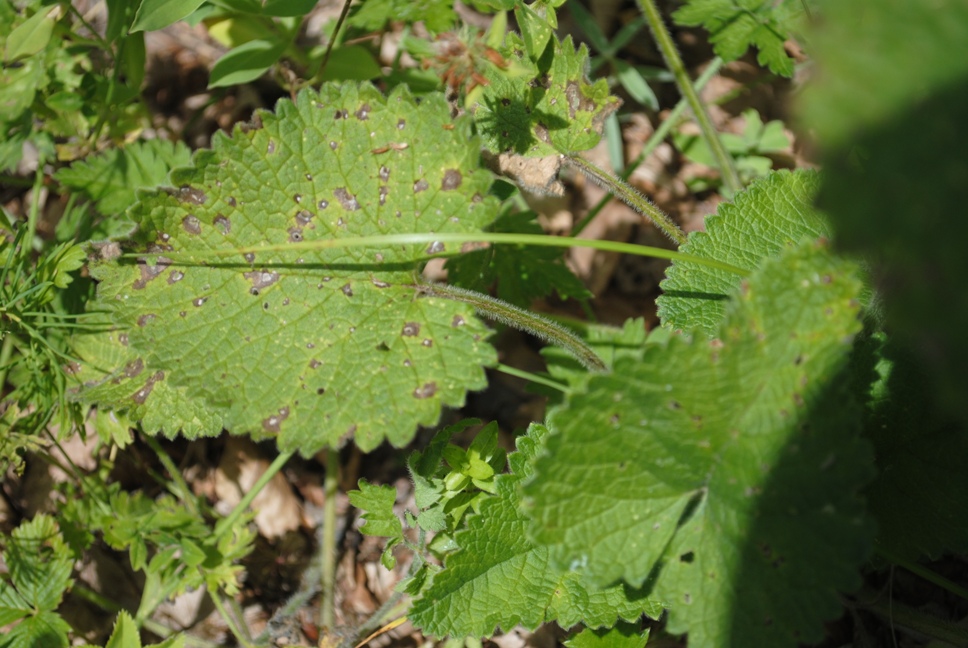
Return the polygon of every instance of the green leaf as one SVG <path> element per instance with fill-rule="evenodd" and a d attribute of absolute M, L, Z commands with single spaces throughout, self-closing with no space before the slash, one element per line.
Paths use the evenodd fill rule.
<path fill-rule="evenodd" d="M 72 581 L 70 577 L 73 565 L 73 557 L 62 536 L 54 519 L 45 515 L 38 515 L 32 520 L 21 525 L 13 531 L 3 555 L 10 574 L 12 583 L 20 595 L 36 611 L 55 610 Z"/>
<path fill-rule="evenodd" d="M 531 474 L 530 464 L 546 431 L 541 425 L 532 425 L 527 435 L 518 440 L 518 451 L 508 457 L 512 473 L 497 478 L 497 495 L 486 499 L 481 506 L 479 514 L 469 517 L 466 529 L 458 533 L 455 539 L 461 550 L 446 559 L 444 569 L 435 575 L 431 584 L 413 604 L 407 617 L 425 632 L 437 636 L 490 636 L 498 625 L 507 631 L 519 623 L 533 629 L 543 622 L 556 620 L 565 628 L 580 622 L 595 626 L 614 624 L 617 618 L 637 619 L 643 612 L 656 618 L 662 607 L 646 597 L 644 592 L 619 584 L 601 589 L 591 585 L 577 572 L 551 566 L 547 549 L 532 544 L 527 538 L 527 519 L 522 512 L 519 483 Z"/>
<path fill-rule="evenodd" d="M 107 308 L 121 332 L 82 342 L 86 367 L 78 376 L 89 392 L 81 397 L 121 411 L 134 410 L 147 431 L 214 434 L 222 424 L 233 433 L 276 437 L 281 448 L 311 453 L 354 436 L 361 449 L 372 449 L 386 438 L 397 446 L 409 442 L 417 425 L 433 425 L 443 405 L 460 405 L 466 391 L 486 384 L 482 366 L 494 362 L 494 351 L 485 340 L 488 332 L 464 304 L 432 297 L 417 298 L 413 273 L 429 252 L 444 251 L 445 245 L 412 245 L 376 248 L 284 249 L 295 243 L 408 232 L 474 232 L 494 218 L 496 203 L 487 197 L 491 175 L 479 168 L 479 148 L 466 119 L 452 120 L 444 97 L 430 94 L 418 105 L 402 88 L 386 99 L 372 85 L 324 85 L 321 95 L 304 91 L 296 104 L 281 100 L 276 114 L 260 113 L 262 129 L 236 129 L 231 138 L 216 136 L 214 150 L 196 154 L 193 168 L 171 174 L 179 189 L 151 193 L 129 212 L 141 227 L 135 249 L 189 255 L 217 251 L 229 253 L 224 262 L 210 257 L 203 266 L 176 265 L 164 260 L 104 263 L 94 271 L 101 280 L 96 308 Z"/>
<path fill-rule="evenodd" d="M 131 616 L 125 611 L 121 611 L 118 615 L 114 628 L 110 637 L 104 648 L 142 648 L 139 630 Z"/>
<path fill-rule="evenodd" d="M 821 214 L 814 209 L 812 202 L 819 183 L 818 175 L 811 171 L 779 171 L 757 182 L 734 198 L 734 202 L 721 204 L 717 214 L 706 219 L 706 231 L 691 234 L 687 243 L 679 249 L 682 253 L 719 260 L 746 270 L 753 270 L 769 258 L 805 239 L 828 235 L 828 227 Z M 741 277 L 731 273 L 685 262 L 673 262 L 662 285 L 663 293 L 658 300 L 660 318 L 664 325 L 674 329 L 691 330 L 697 329 L 711 336 L 718 331 L 729 296 L 740 283 Z"/>
<path fill-rule="evenodd" d="M 930 94 L 964 85 L 968 72 L 968 5 L 960 0 L 942 0 L 932 3 L 891 0 L 873 4 L 827 0 L 821 4 L 823 18 L 810 35 L 811 53 L 822 73 L 806 90 L 798 112 L 823 146 L 832 149 L 850 145 L 852 136 L 871 128 L 884 128 L 877 136 L 889 135 L 892 125 L 903 124 L 909 127 L 912 116 L 918 125 L 931 126 L 931 115 L 920 105 Z M 894 140 L 886 142 L 891 160 L 903 160 L 903 151 L 892 149 Z M 903 141 L 919 142 L 920 130 L 908 128 L 908 135 Z M 938 151 L 961 151 L 951 142 L 943 142 Z M 935 103 L 934 111 L 944 107 Z M 920 170 L 912 165 L 908 170 Z M 872 132 L 868 137 L 875 142 Z"/>
<path fill-rule="evenodd" d="M 585 628 L 580 632 L 563 643 L 569 648 L 644 648 L 650 634 L 647 628 L 644 632 L 635 624 L 621 622 L 610 628 Z"/>
<path fill-rule="evenodd" d="M 159 30 L 190 15 L 203 4 L 204 0 L 142 0 L 140 5 L 135 15 L 133 24 L 130 30 L 131 32 Z"/>
<path fill-rule="evenodd" d="M 541 59 L 532 60 L 522 39 L 513 33 L 508 35 L 501 53 L 508 63 L 507 70 L 491 65 L 485 75 L 489 82 L 475 108 L 475 119 L 486 149 L 498 153 L 509 151 L 533 157 L 586 150 L 598 143 L 605 118 L 617 109 L 619 101 L 609 94 L 607 82 L 601 78 L 591 85 L 585 77 L 588 55 L 587 48 L 582 44 L 576 51 L 570 37 L 561 43 L 554 36 Z"/>
<path fill-rule="evenodd" d="M 689 634 L 690 646 L 791 646 L 821 638 L 821 622 L 839 613 L 836 590 L 857 585 L 856 570 L 867 553 L 872 531 L 856 493 L 870 475 L 871 459 L 866 445 L 858 439 L 860 415 L 843 377 L 853 336 L 858 330 L 858 297 L 862 288 L 855 265 L 834 258 L 814 243 L 808 243 L 767 262 L 745 282 L 729 306 L 716 342 L 673 335 L 665 345 L 647 345 L 640 358 L 618 358 L 611 374 L 591 377 L 586 392 L 574 396 L 549 416 L 553 431 L 525 489 L 534 523 L 531 529 L 536 542 L 551 549 L 554 564 L 568 566 L 601 584 L 623 579 L 633 586 L 654 578 L 654 594 L 669 604 L 669 631 Z"/>
<path fill-rule="evenodd" d="M 46 648 L 65 648 L 69 645 L 68 634 L 71 630 L 70 625 L 59 615 L 50 611 L 44 611 L 24 619 L 17 625 L 8 631 L 0 640 L 0 648 L 32 648 L 40 645 Z"/>
<path fill-rule="evenodd" d="M 874 12 L 859 6 L 831 4 L 827 29 L 817 34 L 818 57 L 826 66 L 811 95 L 801 108 L 821 138 L 825 176 L 818 202 L 829 215 L 839 246 L 868 260 L 882 293 L 886 327 L 898 344 L 914 351 L 939 397 L 938 403 L 963 422 L 968 421 L 968 372 L 968 345 L 964 333 L 968 315 L 968 301 L 962 298 L 968 270 L 964 241 L 968 233 L 964 220 L 952 215 L 964 212 L 965 157 L 968 140 L 962 107 L 968 102 L 968 4 L 947 1 L 930 7 L 921 3 L 889 2 Z"/>
<path fill-rule="evenodd" d="M 124 213 L 137 199 L 137 191 L 141 189 L 152 189 L 167 183 L 169 173 L 173 168 L 187 166 L 191 161 L 191 150 L 181 142 L 174 143 L 163 140 L 138 141 L 120 149 L 110 149 L 100 154 L 86 158 L 58 171 L 55 175 L 56 180 L 76 192 L 80 193 L 96 203 L 97 208 L 102 214 L 114 216 Z"/>
<path fill-rule="evenodd" d="M 318 0 L 266 0 L 262 11 L 263 15 L 281 17 L 303 17 L 310 13 L 316 5 Z"/>
<path fill-rule="evenodd" d="M 218 60 L 212 68 L 209 81 L 208 88 L 213 88 L 244 84 L 259 78 L 273 65 L 279 60 L 286 48 L 286 43 L 279 40 L 258 39 L 250 41 L 232 49 Z"/>
<path fill-rule="evenodd" d="M 353 80 L 364 81 L 379 77 L 382 73 L 381 67 L 369 49 L 361 45 L 350 45 L 336 48 L 332 52 L 322 76 L 323 80 Z"/>
<path fill-rule="evenodd" d="M 672 15 L 677 24 L 688 26 L 704 26 L 710 33 L 710 40 L 716 54 L 728 62 L 739 59 L 752 45 L 759 49 L 757 59 L 759 63 L 779 75 L 792 77 L 794 70 L 793 59 L 786 54 L 783 44 L 797 25 L 803 13 L 801 0 L 782 0 L 778 3 L 771 0 L 688 0 L 686 4 Z"/>
<path fill-rule="evenodd" d="M 521 31 L 521 35 L 529 56 L 533 59 L 538 59 L 545 50 L 552 36 L 554 26 L 548 22 L 546 15 L 540 15 L 533 7 L 519 1 L 514 8 L 515 17 Z M 549 9 L 552 20 L 556 23 L 553 9 Z M 536 2 L 535 5 L 541 5 L 541 2 Z"/>
<path fill-rule="evenodd" d="M 13 63 L 19 59 L 35 55 L 45 49 L 51 40 L 54 27 L 62 12 L 60 4 L 52 7 L 42 7 L 32 16 L 12 30 L 7 37 L 4 49 L 4 59 L 6 63 Z"/>
<path fill-rule="evenodd" d="M 411 24 L 422 21 L 428 30 L 435 34 L 446 31 L 452 27 L 456 18 L 451 0 L 369 0 L 356 6 L 346 24 L 368 31 L 381 31 L 390 20 Z"/>
<path fill-rule="evenodd" d="M 363 478 L 359 482 L 359 489 L 348 493 L 350 504 L 364 512 L 362 518 L 365 523 L 361 528 L 362 533 L 366 535 L 386 537 L 393 539 L 402 539 L 402 523 L 393 510 L 397 495 L 396 490 L 390 485 L 372 485 Z"/>
<path fill-rule="evenodd" d="M 527 309 L 535 299 L 546 297 L 554 291 L 563 299 L 571 298 L 582 299 L 590 297 L 591 293 L 564 263 L 563 250 L 549 247 L 509 245 L 500 245 L 481 250 L 473 250 L 449 259 L 446 264 L 449 283 L 487 294 L 495 284 L 498 298 Z M 543 230 L 536 221 L 537 215 L 533 212 L 508 212 L 501 215 L 488 230 L 498 232 L 542 234 Z"/>

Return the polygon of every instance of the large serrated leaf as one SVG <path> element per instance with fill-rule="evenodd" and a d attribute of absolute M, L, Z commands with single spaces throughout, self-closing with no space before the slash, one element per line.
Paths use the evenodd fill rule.
<path fill-rule="evenodd" d="M 613 625 L 619 618 L 633 620 L 645 613 L 655 618 L 661 613 L 662 606 L 647 597 L 644 591 L 617 584 L 601 588 L 587 581 L 580 572 L 552 566 L 547 548 L 534 545 L 526 536 L 528 521 L 521 509 L 519 484 L 532 473 L 531 464 L 547 429 L 533 424 L 527 436 L 518 440 L 518 451 L 508 456 L 512 474 L 498 477 L 496 496 L 484 501 L 479 514 L 471 517 L 465 530 L 455 537 L 461 550 L 447 559 L 444 570 L 435 575 L 430 588 L 414 601 L 408 617 L 425 632 L 438 636 L 490 636 L 498 626 L 508 631 L 519 623 L 531 629 L 546 621 L 556 621 L 565 628 L 581 622 L 592 627 Z"/>
<path fill-rule="evenodd" d="M 655 595 L 670 604 L 669 630 L 689 633 L 690 646 L 790 646 L 819 636 L 821 621 L 837 613 L 836 589 L 852 587 L 872 535 L 856 493 L 870 473 L 870 454 L 858 437 L 861 409 L 851 400 L 844 376 L 853 336 L 858 330 L 858 296 L 861 290 L 856 268 L 809 243 L 766 263 L 746 281 L 730 306 L 717 340 L 673 336 L 666 345 L 647 345 L 641 358 L 618 358 L 611 374 L 590 378 L 586 393 L 574 397 L 550 416 L 553 431 L 524 493 L 532 505 L 534 539 L 551 549 L 556 564 L 580 566 L 600 584 L 621 578 L 634 585 L 655 577 Z"/>
<path fill-rule="evenodd" d="M 947 0 L 932 4 L 891 1 L 876 9 L 859 3 L 828 3 L 829 16 L 817 34 L 817 53 L 825 68 L 800 108 L 818 134 L 826 175 L 817 201 L 829 215 L 839 246 L 868 260 L 882 295 L 887 329 L 896 342 L 911 348 L 926 368 L 925 378 L 933 381 L 939 404 L 968 422 L 968 372 L 968 346 L 964 332 L 968 323 L 968 301 L 964 287 L 968 276 L 968 256 L 963 245 L 968 232 L 963 217 L 968 169 L 965 162 L 968 134 L 964 121 L 964 107 L 968 102 L 968 3 Z"/>
<path fill-rule="evenodd" d="M 706 231 L 693 233 L 680 251 L 690 255 L 722 261 L 746 270 L 754 270 L 767 258 L 776 255 L 786 247 L 797 244 L 805 238 L 814 238 L 828 234 L 828 226 L 822 215 L 814 209 L 812 202 L 819 185 L 818 173 L 810 171 L 778 171 L 754 183 L 731 203 L 722 204 L 717 213 L 706 220 Z M 662 282 L 663 295 L 658 298 L 659 315 L 664 325 L 676 329 L 701 331 L 713 336 L 721 324 L 727 298 L 739 284 L 741 279 L 738 275 L 688 262 L 675 261 L 667 273 L 667 279 Z"/>
<path fill-rule="evenodd" d="M 443 405 L 461 405 L 466 391 L 485 385 L 482 366 L 494 361 L 494 350 L 486 343 L 487 330 L 464 305 L 436 298 L 416 298 L 413 275 L 428 251 L 443 251 L 443 244 L 309 250 L 312 241 L 395 233 L 476 231 L 496 216 L 496 202 L 487 196 L 491 175 L 479 168 L 479 148 L 466 119 L 453 120 L 442 96 L 428 95 L 419 105 L 402 89 L 385 98 L 371 85 L 334 85 L 279 103 L 276 114 L 259 114 L 263 126 L 216 138 L 213 150 L 197 153 L 193 168 L 173 172 L 171 181 L 181 188 L 149 194 L 129 212 L 140 225 L 135 250 L 169 254 L 173 257 L 105 263 L 94 269 L 100 283 L 97 307 L 107 309 L 122 332 L 115 334 L 114 363 L 87 355 L 87 363 L 102 368 L 99 380 L 82 371 L 92 401 L 120 410 L 137 409 L 147 430 L 187 428 L 208 434 L 217 420 L 233 433 L 277 437 L 280 448 L 308 453 L 353 437 L 362 449 L 371 449 L 386 439 L 399 446 L 409 441 L 417 425 L 433 425 Z M 191 266 L 172 262 L 174 256 L 213 253 L 229 253 Z M 156 399 L 162 385 L 169 385 L 166 399 Z M 192 406 L 171 410 L 171 399 Z M 304 242 L 302 249 L 279 249 Z M 209 415 L 200 425 L 200 409 Z"/>

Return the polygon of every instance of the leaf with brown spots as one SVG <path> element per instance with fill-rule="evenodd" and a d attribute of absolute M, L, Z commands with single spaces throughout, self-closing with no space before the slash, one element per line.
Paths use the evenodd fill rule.
<path fill-rule="evenodd" d="M 171 255 L 104 263 L 94 270 L 101 282 L 96 308 L 108 310 L 118 331 L 126 333 L 130 347 L 106 360 L 91 348 L 84 358 L 101 373 L 87 373 L 85 399 L 103 407 L 133 412 L 149 432 L 184 429 L 189 436 L 211 432 L 216 420 L 232 433 L 276 438 L 281 448 L 309 454 L 352 436 L 365 451 L 386 440 L 398 446 L 410 441 L 418 425 L 434 425 L 443 406 L 460 406 L 467 391 L 485 386 L 483 367 L 496 361 L 485 329 L 465 304 L 415 294 L 412 280 L 426 254 L 426 244 L 378 248 L 255 250 L 193 264 L 173 261 L 198 252 L 296 244 L 326 239 L 415 232 L 475 232 L 495 219 L 497 204 L 488 196 L 491 174 L 480 168 L 480 143 L 472 136 L 470 118 L 453 119 L 442 95 L 428 95 L 419 104 L 402 88 L 386 98 L 370 85 L 325 85 L 319 93 L 308 91 L 258 116 L 261 127 L 216 136 L 213 150 L 196 153 L 194 167 L 173 172 L 175 188 L 146 195 L 131 211 L 140 229 L 128 251 Z M 137 376 L 126 376 L 123 369 L 137 357 L 144 367 Z M 199 409 L 211 414 L 205 425 L 195 422 Z"/>

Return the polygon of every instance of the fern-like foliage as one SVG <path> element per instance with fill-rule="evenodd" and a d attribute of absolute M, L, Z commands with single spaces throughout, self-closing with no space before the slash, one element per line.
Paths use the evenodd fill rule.
<path fill-rule="evenodd" d="M 717 55 L 727 61 L 739 59 L 752 45 L 758 49 L 758 62 L 775 73 L 792 78 L 794 70 L 794 60 L 785 52 L 784 43 L 795 29 L 803 14 L 803 0 L 711 0 L 689 0 L 673 16 L 677 23 L 688 26 L 704 26 L 710 33 L 710 40 Z"/>

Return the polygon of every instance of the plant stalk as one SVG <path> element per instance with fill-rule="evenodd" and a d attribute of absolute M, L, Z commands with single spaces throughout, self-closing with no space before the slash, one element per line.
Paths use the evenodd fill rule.
<path fill-rule="evenodd" d="M 278 455 L 269 467 L 259 478 L 252 487 L 229 514 L 218 522 L 215 527 L 215 535 L 220 536 L 230 531 L 265 486 L 281 469 L 293 454 L 291 451 Z"/>
<path fill-rule="evenodd" d="M 676 124 L 688 105 L 686 99 L 682 98 L 648 140 L 635 160 L 624 168 L 618 177 L 627 181 L 635 170 L 665 139 Z M 572 235 L 577 237 L 614 196 L 610 193 L 602 198 L 582 219 L 572 230 Z M 695 82 L 693 87 L 698 93 L 716 73 L 722 68 L 723 60 L 717 56 L 707 67 Z"/>
<path fill-rule="evenodd" d="M 324 507 L 322 553 L 322 600 L 320 610 L 320 635 L 332 632 L 335 626 L 335 597 L 337 557 L 336 553 L 336 523 L 337 511 L 336 502 L 338 491 L 340 462 L 338 449 L 330 448 L 327 452 L 324 486 L 325 498 Z"/>
<path fill-rule="evenodd" d="M 685 234 L 671 218 L 655 206 L 645 197 L 620 178 L 615 177 L 588 161 L 577 156 L 565 155 L 564 161 L 573 166 L 602 187 L 609 191 L 639 213 L 647 218 L 669 238 L 679 246 L 683 245 L 687 239 Z"/>
<path fill-rule="evenodd" d="M 734 163 L 713 126 L 707 111 L 698 94 L 694 89 L 683 62 L 676 48 L 670 33 L 662 19 L 661 15 L 653 0 L 637 0 L 638 5 L 645 16 L 665 61 L 675 78 L 678 88 L 691 107 L 705 141 L 718 165 L 725 187 L 731 195 L 741 191 L 743 187 Z"/>
<path fill-rule="evenodd" d="M 405 244 L 464 243 L 485 242 L 499 244 L 529 245 L 552 247 L 582 247 L 620 253 L 692 263 L 744 277 L 749 276 L 749 271 L 715 259 L 700 257 L 662 248 L 612 241 L 552 236 L 541 234 L 475 232 L 471 233 L 409 233 L 326 239 L 293 243 L 272 244 L 231 249 L 198 251 L 190 253 L 170 252 L 149 252 L 127 253 L 121 257 L 136 259 L 163 256 L 173 262 L 188 265 L 213 258 L 270 252 L 290 252 L 313 251 L 359 247 L 386 247 Z M 429 259 L 448 255 L 428 252 Z M 274 262 L 259 261 L 260 267 Z M 249 261 L 243 261 L 247 267 L 251 265 Z"/>
<path fill-rule="evenodd" d="M 583 340 L 571 331 L 551 320 L 484 294 L 450 285 L 435 283 L 421 283 L 414 286 L 419 292 L 472 305 L 479 314 L 502 323 L 527 332 L 550 343 L 560 346 L 568 351 L 587 368 L 593 371 L 604 372 L 608 371 L 608 366 Z"/>

